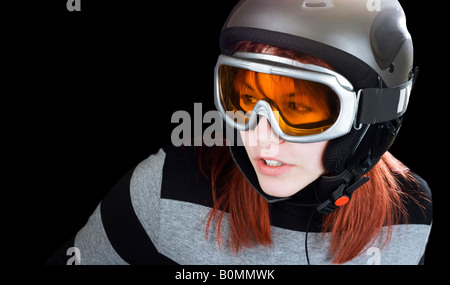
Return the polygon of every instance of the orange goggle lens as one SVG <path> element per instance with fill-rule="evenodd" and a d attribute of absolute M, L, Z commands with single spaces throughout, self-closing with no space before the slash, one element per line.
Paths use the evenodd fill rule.
<path fill-rule="evenodd" d="M 221 103 L 225 111 L 231 111 L 239 123 L 246 124 L 257 102 L 263 100 L 269 103 L 276 118 L 280 128 L 285 134 L 293 136 L 303 136 L 317 134 L 325 131 L 331 127 L 338 119 L 340 112 L 340 100 L 338 96 L 329 86 L 316 82 L 284 76 L 256 72 L 232 66 L 222 65 L 219 70 Z"/>

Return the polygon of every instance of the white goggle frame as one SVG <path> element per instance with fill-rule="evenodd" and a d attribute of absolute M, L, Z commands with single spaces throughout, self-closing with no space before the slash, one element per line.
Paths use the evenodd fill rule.
<path fill-rule="evenodd" d="M 247 131 L 256 127 L 258 120 L 258 116 L 262 116 L 266 117 L 270 124 L 273 131 L 282 139 L 289 142 L 300 143 L 310 143 L 330 140 L 344 135 L 349 133 L 356 120 L 358 107 L 359 96 L 360 92 L 356 93 L 351 83 L 341 75 L 333 71 L 323 67 L 309 64 L 303 64 L 297 61 L 292 60 L 272 55 L 253 53 L 236 52 L 232 57 L 223 55 L 220 55 L 215 69 L 214 91 L 215 89 L 215 105 L 227 124 L 241 131 Z M 301 136 L 294 136 L 285 134 L 279 126 L 275 115 L 269 103 L 263 99 L 257 102 L 246 124 L 237 122 L 233 116 L 228 115 L 222 104 L 219 68 L 223 65 L 231 66 L 262 73 L 283 76 L 311 81 L 326 85 L 332 89 L 340 99 L 340 112 L 337 119 L 333 125 L 329 128 L 320 133 L 316 134 Z"/>

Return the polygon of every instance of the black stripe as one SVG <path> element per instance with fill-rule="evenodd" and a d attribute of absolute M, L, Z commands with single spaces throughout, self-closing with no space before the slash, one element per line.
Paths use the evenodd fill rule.
<path fill-rule="evenodd" d="M 201 151 L 201 147 L 172 147 L 170 146 L 163 149 L 166 154 L 163 170 L 163 176 L 161 188 L 161 198 L 174 200 L 188 202 L 209 207 L 213 207 L 211 189 L 211 182 L 204 177 L 199 168 L 199 152 Z M 203 149 L 204 153 L 212 150 L 213 149 Z"/>
<path fill-rule="evenodd" d="M 175 264 L 172 260 L 161 254 L 157 251 L 142 225 L 140 223 L 132 205 L 130 193 L 130 182 L 134 169 L 132 169 L 115 185 L 111 191 L 102 202 L 100 208 L 103 225 L 107 236 L 114 249 L 124 260 L 130 264 L 137 265 L 142 265 Z"/>

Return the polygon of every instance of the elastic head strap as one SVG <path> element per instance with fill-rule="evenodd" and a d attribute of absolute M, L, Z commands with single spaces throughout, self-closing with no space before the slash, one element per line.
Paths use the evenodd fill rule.
<path fill-rule="evenodd" d="M 407 109 L 412 88 L 418 75 L 418 67 L 414 71 L 413 76 L 410 80 L 403 84 L 392 88 L 368 88 L 361 90 L 361 93 L 359 101 L 359 106 L 356 124 L 373 124 L 390 121 L 399 118 L 405 113 Z"/>

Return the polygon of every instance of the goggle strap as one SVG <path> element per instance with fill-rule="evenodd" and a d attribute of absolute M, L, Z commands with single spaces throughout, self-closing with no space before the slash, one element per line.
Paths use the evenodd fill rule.
<path fill-rule="evenodd" d="M 369 88 L 363 89 L 360 95 L 357 119 L 357 124 L 372 124 L 390 121 L 400 117 L 406 112 L 411 92 L 413 86 L 414 78 L 401 85 L 391 88 Z"/>

